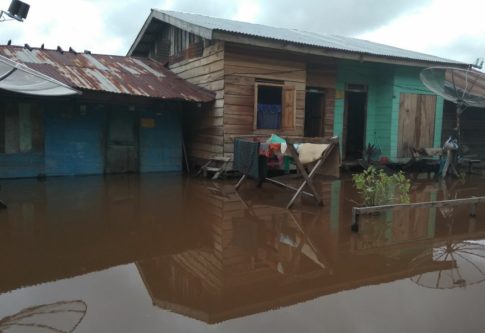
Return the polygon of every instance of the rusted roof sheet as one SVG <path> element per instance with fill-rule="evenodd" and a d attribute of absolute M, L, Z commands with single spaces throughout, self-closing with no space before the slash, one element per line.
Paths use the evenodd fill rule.
<path fill-rule="evenodd" d="M 0 54 L 14 61 L 18 62 L 64 83 L 76 89 L 105 92 L 172 100 L 181 100 L 197 102 L 208 102 L 214 100 L 214 93 L 185 81 L 166 68 L 162 64 L 148 59 L 131 57 L 67 52 L 43 49 L 28 49 L 20 46 L 0 45 Z"/>

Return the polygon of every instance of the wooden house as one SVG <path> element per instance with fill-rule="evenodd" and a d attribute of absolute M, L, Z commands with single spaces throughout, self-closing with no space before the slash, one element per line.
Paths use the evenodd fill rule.
<path fill-rule="evenodd" d="M 443 100 L 430 92 L 419 80 L 419 72 L 424 68 L 436 65 L 467 66 L 454 61 L 358 39 L 279 28 L 171 11 L 152 10 L 127 55 L 153 58 L 161 62 L 167 62 L 171 70 L 188 81 L 216 92 L 216 101 L 209 110 L 195 114 L 191 134 L 190 155 L 197 161 L 216 155 L 233 156 L 233 137 L 242 134 L 263 134 L 278 133 L 285 136 L 325 136 L 336 135 L 340 137 L 343 157 L 349 160 L 360 157 L 365 146 L 369 143 L 379 146 L 382 156 L 397 159 L 408 156 L 409 146 L 427 147 L 441 145 Z"/>
<path fill-rule="evenodd" d="M 182 171 L 182 112 L 214 99 L 213 93 L 180 79 L 161 64 L 153 60 L 119 56 L 92 54 L 88 52 L 78 53 L 72 50 L 68 51 L 4 45 L 0 49 L 0 55 L 58 81 L 79 91 L 80 95 L 66 96 L 41 96 L 21 94 L 0 89 L 0 178 L 7 178 L 149 172 Z"/>

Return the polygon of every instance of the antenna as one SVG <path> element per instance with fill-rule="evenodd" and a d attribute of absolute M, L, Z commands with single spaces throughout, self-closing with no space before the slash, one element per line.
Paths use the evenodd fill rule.
<path fill-rule="evenodd" d="M 474 64 L 471 66 L 478 69 L 482 69 L 483 67 L 484 62 L 484 58 L 483 57 L 481 58 L 477 58 L 475 64 Z"/>
<path fill-rule="evenodd" d="M 6 11 L 0 10 L 0 22 L 7 21 L 7 19 L 3 16 L 5 15 L 9 17 L 14 20 L 21 22 L 27 17 L 30 7 L 30 5 L 23 2 L 19 0 L 12 0 L 8 10 Z"/>
<path fill-rule="evenodd" d="M 477 59 L 476 65 L 471 65 L 468 69 L 451 67 L 432 67 L 424 69 L 420 74 L 421 81 L 429 89 L 445 99 L 456 104 L 456 113 L 457 135 L 459 144 L 461 138 L 460 123 L 460 117 L 464 110 L 469 107 L 485 107 L 485 74 L 471 67 L 483 66 L 483 59 Z"/>

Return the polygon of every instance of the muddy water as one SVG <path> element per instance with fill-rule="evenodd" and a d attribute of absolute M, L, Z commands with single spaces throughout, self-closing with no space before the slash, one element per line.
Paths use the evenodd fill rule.
<path fill-rule="evenodd" d="M 52 178 L 45 181 L 29 180 L 2 181 L 0 196 L 10 207 L 0 212 L 0 332 L 50 332 L 47 328 L 68 332 L 265 332 L 433 332 L 482 331 L 485 324 L 485 205 L 479 206 L 477 218 L 468 217 L 468 208 L 404 210 L 363 218 L 359 234 L 350 233 L 350 209 L 358 197 L 348 180 L 319 182 L 318 188 L 324 193 L 325 207 L 315 207 L 310 199 L 299 200 L 291 212 L 283 208 L 291 194 L 269 184 L 258 190 L 250 183 L 245 184 L 239 193 L 234 192 L 232 181 L 214 183 L 209 181 L 186 179 L 178 175 L 148 175 L 102 177 Z M 485 195 L 485 179 L 473 178 L 463 183 L 457 182 L 439 183 L 421 180 L 414 182 L 412 201 L 423 201 Z"/>

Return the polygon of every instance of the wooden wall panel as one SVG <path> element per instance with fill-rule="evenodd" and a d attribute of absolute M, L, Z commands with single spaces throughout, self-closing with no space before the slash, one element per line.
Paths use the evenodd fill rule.
<path fill-rule="evenodd" d="M 305 105 L 305 97 L 306 87 L 319 87 L 325 89 L 326 103 L 324 119 L 324 135 L 333 135 L 333 118 L 335 95 L 336 67 L 333 61 L 323 58 L 310 60 L 290 53 L 276 52 L 259 48 L 251 48 L 217 42 L 213 45 L 205 48 L 204 53 L 202 57 L 187 60 L 171 65 L 170 69 L 182 78 L 216 93 L 216 100 L 213 106 L 208 110 L 201 110 L 191 122 L 195 124 L 191 131 L 193 136 L 189 148 L 190 156 L 200 159 L 206 159 L 216 155 L 233 156 L 233 137 L 238 135 L 257 134 L 269 134 L 276 132 L 284 136 L 300 136 L 304 134 Z M 290 115 L 291 119 L 284 117 L 283 122 L 283 129 L 278 131 L 272 130 L 254 130 L 255 85 L 257 80 L 262 80 L 293 88 L 294 114 Z M 307 78 L 307 68 L 311 68 L 311 75 Z M 319 65 L 307 66 L 311 62 Z"/>
<path fill-rule="evenodd" d="M 224 100 L 224 46 L 222 42 L 216 42 L 215 44 L 205 48 L 201 57 L 186 60 L 170 65 L 170 70 L 189 82 L 216 92 L 216 100 L 207 110 L 194 110 L 190 130 L 191 138 L 191 142 L 187 142 L 187 146 L 190 157 L 196 159 L 207 159 L 215 155 L 222 155 L 224 146 L 223 141 L 223 126 Z"/>
<path fill-rule="evenodd" d="M 270 134 L 275 132 L 283 136 L 303 135 L 306 79 L 306 62 L 291 57 L 260 49 L 245 48 L 233 45 L 226 45 L 225 56 L 225 67 L 224 80 L 225 84 L 224 129 L 224 155 L 232 158 L 233 150 L 233 137 L 238 135 L 259 134 Z M 291 119 L 282 119 L 284 129 L 278 130 L 262 130 L 254 129 L 255 85 L 257 80 L 263 80 L 294 88 L 292 99 L 295 105 L 295 114 L 290 116 L 296 126 L 289 126 Z"/>
<path fill-rule="evenodd" d="M 434 139 L 436 104 L 436 95 L 401 94 L 400 101 L 399 121 L 398 142 L 398 157 L 409 157 L 410 153 L 409 148 L 418 148 L 433 147 Z"/>

